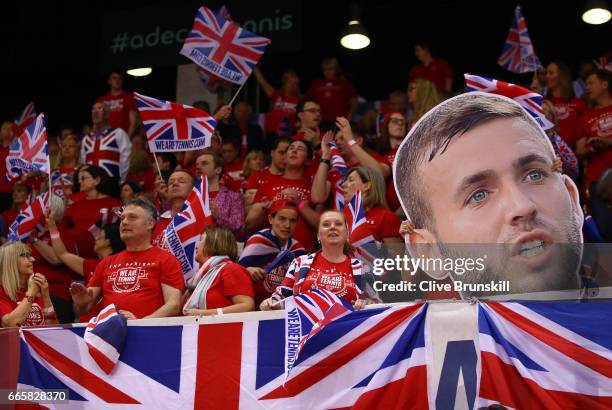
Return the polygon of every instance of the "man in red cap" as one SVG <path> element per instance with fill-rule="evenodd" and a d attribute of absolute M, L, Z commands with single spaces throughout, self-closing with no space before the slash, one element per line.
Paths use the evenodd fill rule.
<path fill-rule="evenodd" d="M 280 200 L 272 203 L 268 210 L 268 218 L 271 228 L 261 230 L 250 237 L 245 246 L 238 263 L 246 267 L 254 283 L 256 294 L 256 305 L 269 298 L 276 288 L 281 284 L 289 265 L 294 258 L 305 253 L 304 247 L 293 236 L 297 222 L 299 213 L 298 209 L 293 202 Z"/>

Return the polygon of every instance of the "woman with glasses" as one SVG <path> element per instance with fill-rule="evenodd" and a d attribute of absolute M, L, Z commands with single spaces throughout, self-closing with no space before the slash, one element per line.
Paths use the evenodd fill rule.
<path fill-rule="evenodd" d="M 34 273 L 33 264 L 34 260 L 28 247 L 20 242 L 11 242 L 0 247 L 0 327 L 29 326 L 38 326 L 57 323 L 56 315 L 49 295 L 49 286 L 45 277 L 39 273 Z"/>

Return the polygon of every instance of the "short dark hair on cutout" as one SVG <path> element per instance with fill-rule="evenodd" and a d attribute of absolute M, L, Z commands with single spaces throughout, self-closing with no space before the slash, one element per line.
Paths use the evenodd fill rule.
<path fill-rule="evenodd" d="M 541 128 L 535 124 L 521 107 L 511 101 L 507 101 L 498 96 L 475 93 L 467 93 L 447 101 L 431 111 L 419 121 L 401 145 L 396 156 L 395 180 L 398 194 L 414 226 L 418 228 L 426 228 L 433 227 L 433 214 L 430 206 L 424 194 L 424 184 L 420 177 L 418 170 L 421 163 L 432 161 L 438 154 L 442 154 L 446 151 L 452 140 L 479 126 L 496 119 L 520 118 L 541 134 L 543 139 L 546 137 Z"/>

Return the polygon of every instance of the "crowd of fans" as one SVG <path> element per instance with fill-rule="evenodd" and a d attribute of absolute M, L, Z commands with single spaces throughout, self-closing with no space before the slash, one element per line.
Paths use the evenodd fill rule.
<path fill-rule="evenodd" d="M 33 233 L 30 243 L 10 242 L 0 247 L 0 326 L 49 324 L 89 320 L 103 307 L 113 302 L 127 319 L 190 315 L 211 315 L 281 308 L 283 298 L 313 288 L 325 288 L 358 307 L 376 300 L 362 278 L 363 264 L 354 257 L 345 212 L 337 210 L 336 193 L 347 203 L 360 191 L 366 220 L 375 240 L 383 244 L 401 243 L 400 223 L 405 218 L 393 185 L 392 164 L 399 146 L 409 130 L 425 113 L 461 87 L 453 86 L 454 71 L 446 61 L 433 57 L 427 44 L 421 43 L 414 48 L 419 63 L 410 70 L 407 89 L 391 91 L 388 100 L 359 111 L 358 94 L 353 84 L 342 74 L 338 60 L 331 58 L 322 61 L 322 78 L 312 82 L 303 95 L 298 72 L 284 71 L 279 89 L 272 85 L 257 66 L 253 74 L 271 102 L 262 127 L 252 120 L 251 106 L 245 102 L 217 107 L 214 116 L 218 123 L 209 148 L 199 151 L 152 154 L 131 93 L 123 90 L 123 74 L 113 71 L 108 80 L 110 92 L 96 100 L 91 109 L 91 123 L 80 131 L 64 128 L 48 139 L 52 168 L 60 177 L 58 186 L 49 187 L 47 176 L 32 174 L 14 182 L 0 184 L 1 230 L 4 243 L 8 228 L 31 197 L 49 189 L 54 191 L 44 227 Z M 566 173 L 582 187 L 584 210 L 592 215 L 605 241 L 612 241 L 612 73 L 585 64 L 575 82 L 567 65 L 557 60 L 535 74 L 530 87 L 545 96 L 543 110 L 556 127 L 548 131 Z M 192 277 L 185 278 L 179 260 L 168 251 L 170 246 L 164 232 L 202 175 L 207 178 L 213 224 L 197 233 L 202 234 L 195 254 L 200 267 Z M 11 121 L 1 125 L 0 163 L 4 163 L 11 142 L 15 137 Z M 349 169 L 345 176 L 333 166 L 329 143 L 334 141 Z M 193 106 L 210 111 L 205 103 L 197 102 Z"/>

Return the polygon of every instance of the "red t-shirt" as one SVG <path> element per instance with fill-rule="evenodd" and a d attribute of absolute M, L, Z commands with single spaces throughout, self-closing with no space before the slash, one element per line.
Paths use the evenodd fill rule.
<path fill-rule="evenodd" d="M 91 278 L 100 260 L 84 259 L 82 267 L 83 271 L 83 276 L 85 284 L 87 284 Z M 103 308 L 102 300 L 98 302 L 98 303 L 87 312 L 79 317 L 80 323 L 87 323 L 92 318 L 98 315 Z"/>
<path fill-rule="evenodd" d="M 109 256 L 100 261 L 88 285 L 90 287 L 102 287 L 102 302 L 104 307 L 114 303 L 120 309 L 126 310 L 132 313 L 138 318 L 142 318 L 151 314 L 164 304 L 162 288 L 163 283 L 184 292 L 184 279 L 180 265 L 176 257 L 157 247 L 153 246 L 144 251 L 132 252 L 126 250 L 114 255 Z"/>
<path fill-rule="evenodd" d="M 96 268 L 100 261 L 99 260 L 91 259 L 83 259 L 82 270 L 83 268 L 83 276 L 84 282 L 85 284 L 89 283 L 90 280 Z"/>
<path fill-rule="evenodd" d="M 132 93 L 123 91 L 116 96 L 109 93 L 98 98 L 97 102 L 103 102 L 109 104 L 111 111 L 108 121 L 110 126 L 113 128 L 121 128 L 128 133 L 130 124 L 129 117 L 129 111 L 137 111 L 135 100 Z"/>
<path fill-rule="evenodd" d="M 445 92 L 446 84 L 446 79 L 452 79 L 454 74 L 453 70 L 449 64 L 443 59 L 433 59 L 429 65 L 417 64 L 410 69 L 409 80 L 411 82 L 417 79 L 423 79 L 432 81 L 436 86 L 438 92 L 443 93 Z"/>
<path fill-rule="evenodd" d="M 357 94 L 353 85 L 350 81 L 343 77 L 332 80 L 319 79 L 312 82 L 306 96 L 313 99 L 319 103 L 321 110 L 322 121 L 335 121 L 338 116 L 347 117 L 350 110 L 350 103 L 351 99 L 356 98 Z"/>
<path fill-rule="evenodd" d="M 171 222 L 173 218 L 170 215 L 170 211 L 168 211 L 167 214 L 165 213 L 160 216 L 159 220 L 154 229 L 152 236 L 152 244 L 161 248 L 163 248 L 162 244 L 164 243 L 163 235 L 167 227 Z"/>
<path fill-rule="evenodd" d="M 42 297 L 38 297 L 32 304 L 32 308 L 21 326 L 40 326 L 45 324 L 44 311 L 44 302 Z M 0 285 L 0 319 L 5 315 L 10 313 L 17 307 L 19 302 L 25 297 L 25 290 L 18 291 L 16 297 L 17 302 L 12 301 Z"/>
<path fill-rule="evenodd" d="M 394 211 L 398 209 L 401 205 L 396 192 L 393 178 L 393 174 L 388 182 L 387 186 L 386 199 L 390 210 Z M 393 162 L 398 151 L 398 147 L 391 149 L 385 156 L 385 158 L 390 167 L 393 173 Z"/>
<path fill-rule="evenodd" d="M 357 298 L 357 292 L 355 283 L 352 272 L 351 258 L 347 257 L 345 261 L 338 263 L 333 263 L 329 261 L 319 252 L 313 262 L 310 270 L 299 288 L 297 293 L 301 293 L 316 288 L 325 289 L 334 293 L 342 299 L 350 303 L 354 302 Z M 293 283 L 285 283 L 284 281 L 283 285 L 293 287 Z"/>
<path fill-rule="evenodd" d="M 546 99 L 553 103 L 558 117 L 558 122 L 559 134 L 572 150 L 575 150 L 575 144 L 580 137 L 579 132 L 579 124 L 580 118 L 586 111 L 586 106 L 583 100 L 574 98 L 574 99 L 567 101 L 559 97 L 554 97 L 546 97 Z"/>
<path fill-rule="evenodd" d="M 365 215 L 367 224 L 370 228 L 374 237 L 377 241 L 382 242 L 383 238 L 390 237 L 401 238 L 399 231 L 401 221 L 397 215 L 389 210 L 384 208 L 373 208 L 366 211 Z"/>
<path fill-rule="evenodd" d="M 265 133 L 277 133 L 281 127 L 281 122 L 285 118 L 290 129 L 294 129 L 297 118 L 296 111 L 297 105 L 299 101 L 299 98 L 286 95 L 280 90 L 275 90 L 273 94 L 270 98 L 272 107 L 266 118 L 265 125 Z"/>
<path fill-rule="evenodd" d="M 97 199 L 84 199 L 78 200 L 69 206 L 59 227 L 60 232 L 73 240 L 77 245 L 79 255 L 85 258 L 95 259 L 96 255 L 93 250 L 94 242 L 93 235 L 89 232 L 89 228 L 100 220 L 102 215 L 100 210 L 106 207 L 110 213 L 113 208 L 122 206 L 121 201 L 111 197 L 104 197 Z"/>
<path fill-rule="evenodd" d="M 232 296 L 241 295 L 249 296 L 254 298 L 255 294 L 252 281 L 248 272 L 245 268 L 238 264 L 234 263 L 229 263 L 221 269 L 217 277 L 211 285 L 206 294 L 206 305 L 207 309 L 212 309 L 221 308 L 233 305 L 231 298 Z"/>
<path fill-rule="evenodd" d="M 2 212 L 2 217 L 4 224 L 2 235 L 7 237 L 9 229 L 9 228 L 19 214 L 19 210 L 8 209 Z"/>
<path fill-rule="evenodd" d="M 285 188 L 291 188 L 297 191 L 298 195 L 298 201 L 311 201 L 311 192 L 312 182 L 311 178 L 293 179 L 288 179 L 282 176 L 278 176 L 270 174 L 270 175 L 257 191 L 254 202 L 261 202 L 264 197 L 268 199 L 268 201 L 273 202 L 279 200 L 289 200 L 281 193 Z M 298 240 L 305 248 L 308 252 L 314 250 L 313 232 L 307 223 L 300 215 L 298 219 L 294 233 L 294 238 Z"/>
<path fill-rule="evenodd" d="M 605 107 L 587 111 L 580 119 L 580 138 L 587 137 L 587 139 L 596 137 L 612 139 L 612 104 Z M 597 153 L 589 158 L 586 166 L 586 170 L 585 174 L 586 178 L 589 183 L 596 182 L 606 169 L 612 168 L 612 148 L 609 147 L 605 150 Z"/>
<path fill-rule="evenodd" d="M 225 186 L 231 191 L 240 192 L 244 180 L 243 169 L 243 159 L 238 159 L 232 163 L 224 165 L 223 170 L 224 173 L 222 178 Z"/>

